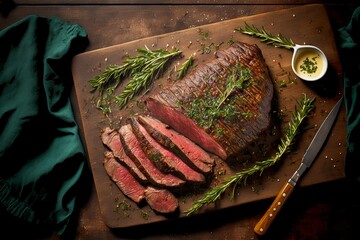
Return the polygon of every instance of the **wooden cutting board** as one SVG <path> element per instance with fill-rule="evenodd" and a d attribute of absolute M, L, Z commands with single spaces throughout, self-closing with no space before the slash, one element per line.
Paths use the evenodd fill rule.
<path fill-rule="evenodd" d="M 137 101 L 141 101 L 143 96 L 150 93 L 173 77 L 170 73 L 174 66 L 182 62 L 189 56 L 195 53 L 196 64 L 200 64 L 204 61 L 214 58 L 213 54 L 216 50 L 216 46 L 222 49 L 228 48 L 231 41 L 241 41 L 258 45 L 261 49 L 275 86 L 275 95 L 279 102 L 279 112 L 282 116 L 280 126 L 282 130 L 286 126 L 298 101 L 304 93 L 310 98 L 315 97 L 315 109 L 309 118 L 307 123 L 308 128 L 302 132 L 293 151 L 287 155 L 274 167 L 265 171 L 261 177 L 257 175 L 249 179 L 247 185 L 238 188 L 235 199 L 231 200 L 226 193 L 220 202 L 208 205 L 195 214 L 203 214 L 208 211 L 213 211 L 273 197 L 297 168 L 306 149 L 315 133 L 327 114 L 341 96 L 343 91 L 341 65 L 326 10 L 323 5 L 307 5 L 300 7 L 230 20 L 130 42 L 79 54 L 73 60 L 73 75 L 76 94 L 80 114 L 83 137 L 92 171 L 102 214 L 107 225 L 112 228 L 124 228 L 168 220 L 168 218 L 156 214 L 147 206 L 138 206 L 124 196 L 114 183 L 110 180 L 103 167 L 103 154 L 106 149 L 101 143 L 100 134 L 101 129 L 107 126 L 119 127 L 127 116 L 141 111 L 137 106 Z M 135 56 L 137 48 L 142 48 L 146 45 L 151 49 L 163 49 L 175 47 L 183 52 L 183 58 L 175 60 L 163 77 L 153 83 L 148 92 L 142 94 L 131 103 L 129 109 L 120 111 L 113 106 L 111 115 L 107 118 L 95 106 L 98 95 L 94 93 L 88 81 L 111 64 L 122 64 L 123 57 L 128 55 Z M 247 36 L 235 31 L 236 27 L 244 27 L 244 22 L 259 27 L 263 27 L 269 32 L 275 34 L 279 33 L 292 39 L 295 43 L 316 45 L 324 51 L 329 61 L 329 69 L 326 75 L 322 80 L 315 82 L 306 82 L 296 78 L 291 69 L 291 62 L 292 50 L 281 49 L 261 43 L 258 39 Z M 313 166 L 299 184 L 302 187 L 336 180 L 344 177 L 344 166 L 346 146 L 346 134 L 345 111 L 343 107 L 332 132 L 323 149 Z M 227 163 L 218 161 L 212 186 L 218 184 L 224 179 L 245 168 L 251 167 L 254 159 L 236 169 L 230 168 Z M 190 207 L 193 201 L 202 197 L 202 193 L 180 197 L 180 218 L 186 217 L 181 213 Z M 209 47 L 211 51 L 207 54 L 200 53 L 204 46 Z"/>

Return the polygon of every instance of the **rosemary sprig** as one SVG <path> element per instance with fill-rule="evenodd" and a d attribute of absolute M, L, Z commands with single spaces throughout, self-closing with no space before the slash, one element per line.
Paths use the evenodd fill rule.
<path fill-rule="evenodd" d="M 248 178 L 249 177 L 256 173 L 262 174 L 264 170 L 272 166 L 280 160 L 283 155 L 287 153 L 291 150 L 300 131 L 300 127 L 305 119 L 314 107 L 313 105 L 314 99 L 308 99 L 305 94 L 298 103 L 298 108 L 296 107 L 291 119 L 285 132 L 283 137 L 279 143 L 277 151 L 274 156 L 264 161 L 258 162 L 252 167 L 239 172 L 228 178 L 224 180 L 222 184 L 213 188 L 205 194 L 203 198 L 194 202 L 191 208 L 183 212 L 187 215 L 190 215 L 198 210 L 202 207 L 218 200 L 226 190 L 233 184 L 233 189 L 231 195 L 233 199 L 235 195 L 235 190 L 238 185 L 242 183 L 245 185 Z"/>
<path fill-rule="evenodd" d="M 269 45 L 272 45 L 276 47 L 283 47 L 287 49 L 292 49 L 295 45 L 295 43 L 289 38 L 283 37 L 280 33 L 275 36 L 272 34 L 267 32 L 263 27 L 260 29 L 254 26 L 255 25 L 250 26 L 249 24 L 245 23 L 245 29 L 239 28 L 235 28 L 235 30 L 240 32 L 241 33 L 256 37 L 261 39 L 260 41 L 265 43 Z"/>
<path fill-rule="evenodd" d="M 216 76 L 220 84 L 215 86 L 207 85 L 201 90 L 195 98 L 188 98 L 178 102 L 178 106 L 182 108 L 188 117 L 197 122 L 199 126 L 206 128 L 208 132 L 214 131 L 218 134 L 222 134 L 223 130 L 215 124 L 218 120 L 227 121 L 233 121 L 235 116 L 239 113 L 236 104 L 229 104 L 229 99 L 232 98 L 236 102 L 241 101 L 241 96 L 235 93 L 239 90 L 242 90 L 248 87 L 252 84 L 257 84 L 253 81 L 251 81 L 251 70 L 247 67 L 237 64 L 231 66 L 229 71 L 222 73 L 213 73 L 203 79 L 205 82 L 209 79 Z"/>
<path fill-rule="evenodd" d="M 225 90 L 224 91 L 220 91 L 221 92 L 220 97 L 220 101 L 217 107 L 218 110 L 222 104 L 228 99 L 231 94 L 237 90 L 242 89 L 243 89 L 243 84 L 246 82 L 251 80 L 251 71 L 249 68 L 236 65 L 236 67 L 231 68 L 231 73 L 227 77 L 226 81 Z"/>
<path fill-rule="evenodd" d="M 115 90 L 118 86 L 123 78 L 127 75 L 127 65 L 118 66 L 116 65 L 110 65 L 100 74 L 94 77 L 93 79 L 89 80 L 89 82 L 92 87 L 94 92 L 98 90 L 99 92 L 99 98 L 96 103 L 96 108 L 101 109 L 107 117 L 111 112 L 111 107 L 110 107 L 114 94 L 113 94 Z"/>
<path fill-rule="evenodd" d="M 100 74 L 94 77 L 93 79 L 89 80 L 90 85 L 94 88 L 92 89 L 95 90 L 103 91 L 106 85 L 110 83 L 113 79 L 115 83 L 119 83 L 119 79 L 124 76 L 125 72 L 124 68 L 126 68 L 125 64 L 124 66 L 110 65 Z"/>
<path fill-rule="evenodd" d="M 178 70 L 177 73 L 178 71 L 178 79 L 182 79 L 186 74 L 192 65 L 193 65 L 194 61 L 192 54 L 181 66 Z"/>
<path fill-rule="evenodd" d="M 141 91 L 145 87 L 149 85 L 152 81 L 161 75 L 167 62 L 173 57 L 182 53 L 179 49 L 173 49 L 173 51 L 161 50 L 163 49 L 151 50 L 146 45 L 145 48 L 137 48 L 138 55 L 134 56 L 130 56 L 125 60 L 123 65 L 111 65 L 105 69 L 102 73 L 89 80 L 90 85 L 92 86 L 94 91 L 98 90 L 100 96 L 96 106 L 104 111 L 105 109 L 108 114 L 110 111 L 110 103 L 109 99 L 113 99 L 114 97 L 120 108 L 122 108 L 126 105 L 128 101 Z M 119 96 L 114 96 L 114 90 L 116 89 L 123 79 L 127 78 L 128 76 L 130 79 L 123 92 Z"/>
<path fill-rule="evenodd" d="M 121 94 L 115 97 L 115 100 L 119 107 L 119 108 L 123 108 L 128 102 L 130 100 L 144 88 L 148 86 L 153 80 L 159 77 L 162 73 L 167 62 L 173 57 L 182 53 L 180 50 L 175 49 L 171 52 L 162 49 L 152 51 L 146 47 L 146 48 L 136 50 L 140 53 L 138 56 L 129 58 L 126 62 L 126 64 L 130 64 L 132 67 L 130 73 L 130 79 Z"/>

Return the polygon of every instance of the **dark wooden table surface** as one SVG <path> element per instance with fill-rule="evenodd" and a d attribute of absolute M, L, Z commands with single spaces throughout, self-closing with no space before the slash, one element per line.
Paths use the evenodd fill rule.
<path fill-rule="evenodd" d="M 246 1 L 226 0 L 199 0 L 195 1 L 187 0 L 181 1 L 167 0 L 54 0 L 1 0 L 0 30 L 31 14 L 41 15 L 49 17 L 56 16 L 68 21 L 79 24 L 85 28 L 88 34 L 90 42 L 87 51 L 123 43 L 142 38 L 235 18 L 273 11 L 311 3 L 323 3 L 326 7 L 334 33 L 349 22 L 353 10 L 360 4 L 347 1 L 283 0 L 250 0 Z M 199 217 L 118 231 L 111 230 L 103 222 L 96 193 L 89 168 L 87 181 L 85 181 L 82 196 L 64 239 L 247 239 L 258 239 L 252 229 L 272 201 L 266 200 L 241 206 Z M 335 182 L 297 189 L 274 223 L 266 236 L 260 239 L 356 239 L 359 224 L 360 200 L 347 178 Z M 13 237 L 25 232 L 28 238 L 56 239 L 57 237 L 40 229 L 18 223 L 9 217 L 6 221 L 2 216 L 0 223 L 1 233 L 15 225 L 15 230 L 10 232 Z"/>

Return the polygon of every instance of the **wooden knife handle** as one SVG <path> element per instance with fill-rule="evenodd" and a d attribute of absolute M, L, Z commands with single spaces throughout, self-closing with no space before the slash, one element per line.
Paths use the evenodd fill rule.
<path fill-rule="evenodd" d="M 254 232 L 259 235 L 264 235 L 267 231 L 273 221 L 292 192 L 294 188 L 294 186 L 293 186 L 287 182 L 283 187 L 276 197 L 271 205 L 263 216 L 259 221 L 254 228 Z"/>

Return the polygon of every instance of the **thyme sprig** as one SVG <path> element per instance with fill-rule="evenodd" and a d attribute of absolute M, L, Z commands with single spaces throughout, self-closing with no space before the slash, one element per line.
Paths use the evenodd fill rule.
<path fill-rule="evenodd" d="M 218 120 L 227 121 L 233 121 L 235 116 L 239 114 L 237 104 L 229 104 L 229 99 L 232 98 L 236 102 L 241 101 L 241 97 L 237 92 L 245 89 L 251 85 L 256 83 L 255 81 L 251 81 L 252 77 L 251 71 L 248 67 L 237 64 L 230 67 L 229 71 L 222 73 L 215 72 L 203 78 L 203 79 L 216 77 L 220 84 L 216 85 L 217 84 L 211 85 L 207 84 L 204 88 L 200 90 L 195 98 L 187 98 L 178 102 L 178 106 L 182 108 L 188 117 L 192 119 L 209 132 L 214 132 L 217 134 L 223 134 L 223 130 L 215 124 Z M 245 113 L 244 112 L 243 117 L 250 116 Z"/>
<path fill-rule="evenodd" d="M 190 208 L 183 212 L 187 215 L 190 215 L 198 210 L 204 206 L 216 201 L 220 198 L 227 188 L 228 189 L 233 184 L 233 188 L 231 194 L 231 198 L 234 198 L 235 194 L 235 190 L 238 185 L 242 184 L 246 185 L 247 179 L 256 173 L 260 175 L 262 174 L 264 170 L 272 166 L 280 160 L 284 154 L 290 152 L 300 131 L 300 128 L 302 124 L 314 107 L 313 103 L 315 99 L 308 99 L 305 94 L 298 103 L 298 107 L 295 107 L 295 111 L 292 116 L 292 118 L 288 125 L 282 138 L 278 146 L 277 151 L 272 157 L 266 160 L 262 161 L 256 162 L 254 166 L 250 168 L 243 170 L 224 180 L 222 184 L 213 188 L 205 194 L 203 198 L 194 202 Z"/>
<path fill-rule="evenodd" d="M 178 79 L 182 79 L 186 74 L 192 65 L 193 65 L 194 61 L 192 54 L 181 66 L 178 70 L 177 73 L 178 71 Z"/>
<path fill-rule="evenodd" d="M 295 45 L 295 43 L 289 38 L 284 37 L 283 35 L 279 33 L 276 36 L 272 34 L 267 32 L 264 27 L 260 29 L 254 26 L 254 25 L 250 26 L 249 24 L 245 23 L 245 28 L 243 29 L 239 27 L 240 28 L 235 28 L 235 30 L 240 32 L 241 33 L 249 35 L 255 37 L 260 38 L 260 41 L 265 43 L 269 45 L 272 45 L 276 47 L 283 47 L 287 49 L 292 49 Z"/>
<path fill-rule="evenodd" d="M 99 90 L 100 99 L 97 103 L 97 107 L 101 109 L 107 109 L 108 112 L 110 108 L 103 105 L 110 104 L 108 99 L 111 97 L 115 98 L 115 102 L 118 104 L 119 108 L 123 108 L 128 102 L 131 99 L 145 87 L 146 87 L 155 79 L 161 76 L 167 62 L 173 57 L 181 54 L 182 52 L 176 48 L 171 51 L 163 50 L 164 49 L 151 50 L 146 46 L 143 48 L 137 48 L 138 55 L 134 56 L 130 56 L 124 61 L 123 65 L 111 65 L 108 67 L 101 73 L 89 81 L 90 85 L 92 86 L 94 91 Z M 122 80 L 129 77 L 130 79 L 122 92 L 119 96 L 114 96 L 114 91 L 118 86 Z"/>
<path fill-rule="evenodd" d="M 237 90 L 243 89 L 243 84 L 251 80 L 251 72 L 250 68 L 238 66 L 231 68 L 231 72 L 227 78 L 227 79 L 224 91 L 220 91 L 220 101 L 217 107 L 218 110 L 222 104 L 229 98 L 229 96 Z"/>

